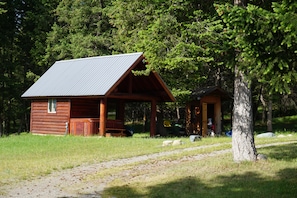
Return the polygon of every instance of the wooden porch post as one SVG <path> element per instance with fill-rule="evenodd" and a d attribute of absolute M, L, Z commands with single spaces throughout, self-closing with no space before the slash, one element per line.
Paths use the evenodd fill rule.
<path fill-rule="evenodd" d="M 107 105 L 107 100 L 106 98 L 102 98 L 100 101 L 100 116 L 99 121 L 100 119 L 99 124 L 99 135 L 101 136 L 105 136 L 106 132 L 106 123 L 107 117 L 106 119 Z"/>
<path fill-rule="evenodd" d="M 193 132 L 191 128 L 191 104 L 189 101 L 186 105 L 186 111 L 185 109 L 186 113 L 186 119 L 185 117 L 186 121 L 185 121 L 186 123 L 186 133 L 189 134 Z"/>
<path fill-rule="evenodd" d="M 207 103 L 203 102 L 202 105 L 202 136 L 207 136 L 208 133 L 207 122 L 208 117 L 207 112 Z"/>
<path fill-rule="evenodd" d="M 151 102 L 151 112 L 150 127 L 150 137 L 154 137 L 156 134 L 156 101 L 154 98 Z"/>

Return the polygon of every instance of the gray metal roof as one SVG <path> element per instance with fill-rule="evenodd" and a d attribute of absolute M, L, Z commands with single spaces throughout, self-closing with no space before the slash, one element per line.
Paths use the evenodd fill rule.
<path fill-rule="evenodd" d="M 107 56 L 102 56 L 59 61 L 55 62 L 21 97 L 36 97 L 69 96 L 104 96 L 109 90 L 131 67 L 144 53 L 139 52 L 139 53 L 124 54 Z"/>

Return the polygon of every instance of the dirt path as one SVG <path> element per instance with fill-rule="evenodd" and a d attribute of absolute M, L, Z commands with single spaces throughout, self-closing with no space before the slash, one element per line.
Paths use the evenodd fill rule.
<path fill-rule="evenodd" d="M 110 161 L 89 165 L 83 165 L 71 169 L 55 172 L 46 176 L 38 178 L 32 181 L 25 181 L 9 186 L 0 187 L 0 192 L 6 192 L 4 197 L 11 197 L 15 198 L 20 197 L 25 198 L 40 197 L 44 198 L 49 197 L 53 198 L 56 197 L 78 197 L 82 198 L 95 197 L 100 197 L 100 191 L 103 191 L 108 183 L 116 178 L 124 177 L 130 174 L 134 170 L 145 170 L 152 169 L 156 166 L 165 168 L 167 164 L 177 163 L 184 161 L 190 161 L 201 160 L 205 158 L 225 154 L 231 152 L 231 149 L 227 149 L 204 154 L 200 154 L 193 156 L 180 158 L 176 160 L 166 161 L 167 160 L 155 160 L 163 156 L 167 156 L 182 152 L 218 146 L 222 144 L 216 144 L 214 145 L 202 146 L 183 149 L 135 157 Z M 111 167 L 118 167 L 131 165 L 135 164 L 132 169 L 124 171 L 117 172 L 96 180 L 87 179 Z M 278 143 L 263 145 L 259 147 L 264 147 L 284 144 L 297 143 L 295 142 L 286 142 L 282 143 Z M 152 164 L 144 163 L 148 160 L 154 160 L 153 166 L 152 168 Z"/>

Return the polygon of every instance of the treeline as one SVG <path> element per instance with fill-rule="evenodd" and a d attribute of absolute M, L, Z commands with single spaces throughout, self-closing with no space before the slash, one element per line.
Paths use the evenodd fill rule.
<path fill-rule="evenodd" d="M 169 1 L 161 0 L 131 1 L 116 0 L 1 0 L 0 5 L 0 135 L 29 130 L 30 110 L 30 101 L 23 100 L 20 96 L 41 75 L 57 60 L 140 51 L 144 52 L 149 64 L 149 70 L 154 70 L 159 72 L 176 97 L 177 102 L 171 105 L 172 110 L 182 106 L 189 97 L 192 90 L 198 87 L 217 85 L 233 93 L 234 71 L 235 66 L 246 75 L 252 88 L 255 113 L 261 105 L 265 111 L 270 105 L 283 114 L 288 110 L 296 110 L 296 89 L 294 85 L 297 79 L 296 64 L 297 38 L 297 4 L 294 0 L 265 1 L 249 0 L 246 8 L 234 7 L 232 0 L 175 0 Z"/>

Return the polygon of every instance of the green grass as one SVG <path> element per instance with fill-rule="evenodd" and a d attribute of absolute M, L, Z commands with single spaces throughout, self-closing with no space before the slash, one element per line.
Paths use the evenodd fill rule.
<path fill-rule="evenodd" d="M 272 122 L 273 124 L 273 131 L 277 133 L 292 132 L 296 132 L 297 130 L 297 115 L 293 116 L 288 116 L 275 118 L 274 117 Z M 261 133 L 266 132 L 267 127 L 266 124 L 263 124 L 259 121 L 257 121 L 255 125 L 255 132 L 257 133 Z"/>
<path fill-rule="evenodd" d="M 204 197 L 249 197 L 296 197 L 297 193 L 296 182 L 297 184 L 297 153 L 295 152 L 297 148 L 296 144 L 278 146 L 266 148 L 258 149 L 259 152 L 267 155 L 269 159 L 267 161 L 249 162 L 239 164 L 233 163 L 231 154 L 226 154 L 219 157 L 212 157 L 197 161 L 188 161 L 177 164 L 167 165 L 165 170 L 164 167 L 154 167 L 152 162 L 153 170 L 134 170 L 133 176 L 118 179 L 110 183 L 110 187 L 103 192 L 102 197 L 148 197 L 181 198 Z M 149 177 L 142 177 L 142 175 L 149 175 Z"/>
<path fill-rule="evenodd" d="M 226 138 L 216 140 L 211 138 L 206 139 L 202 142 L 191 143 L 188 138 L 183 138 L 185 144 L 177 147 L 161 147 L 164 138 L 148 138 L 148 134 L 137 134 L 132 138 L 111 138 L 89 137 L 59 136 L 40 136 L 24 133 L 18 136 L 12 136 L 0 138 L 0 185 L 16 180 L 31 179 L 37 176 L 48 174 L 55 170 L 60 170 L 74 167 L 83 164 L 87 164 L 115 159 L 124 158 L 171 150 L 178 148 L 183 148 L 205 144 L 211 144 L 219 142 L 229 141 L 231 140 Z"/>
<path fill-rule="evenodd" d="M 258 149 L 258 152 L 269 155 L 269 160 L 264 162 L 235 164 L 232 160 L 232 156 L 228 154 L 199 161 L 187 161 L 176 164 L 168 165 L 165 170 L 155 165 L 153 159 L 145 162 L 152 165 L 152 169 L 144 170 L 150 177 L 142 178 L 143 170 L 136 170 L 129 181 L 119 179 L 111 182 L 108 188 L 103 193 L 102 197 L 214 197 L 268 197 L 294 197 L 297 193 L 295 186 L 297 182 L 296 154 L 297 144 L 292 144 Z M 222 143 L 222 145 L 204 149 L 183 152 L 159 158 L 156 161 L 177 160 L 185 156 L 192 156 L 217 150 L 231 148 L 231 138 L 224 137 L 216 138 L 205 138 L 201 141 L 191 143 L 188 138 L 180 138 L 185 144 L 178 146 L 161 147 L 162 143 L 165 139 L 178 139 L 176 138 L 148 138 L 148 133 L 136 134 L 131 138 L 109 138 L 62 136 L 38 136 L 25 133 L 20 135 L 0 138 L 0 185 L 14 183 L 25 179 L 29 180 L 39 176 L 45 175 L 57 170 L 67 169 L 81 165 L 116 159 L 180 149 Z M 256 145 L 278 142 L 297 141 L 297 133 L 289 137 L 286 133 L 284 138 L 255 138 Z M 119 172 L 133 168 L 135 164 L 123 167 L 111 168 L 101 173 L 100 177 L 108 175 L 112 172 Z"/>

